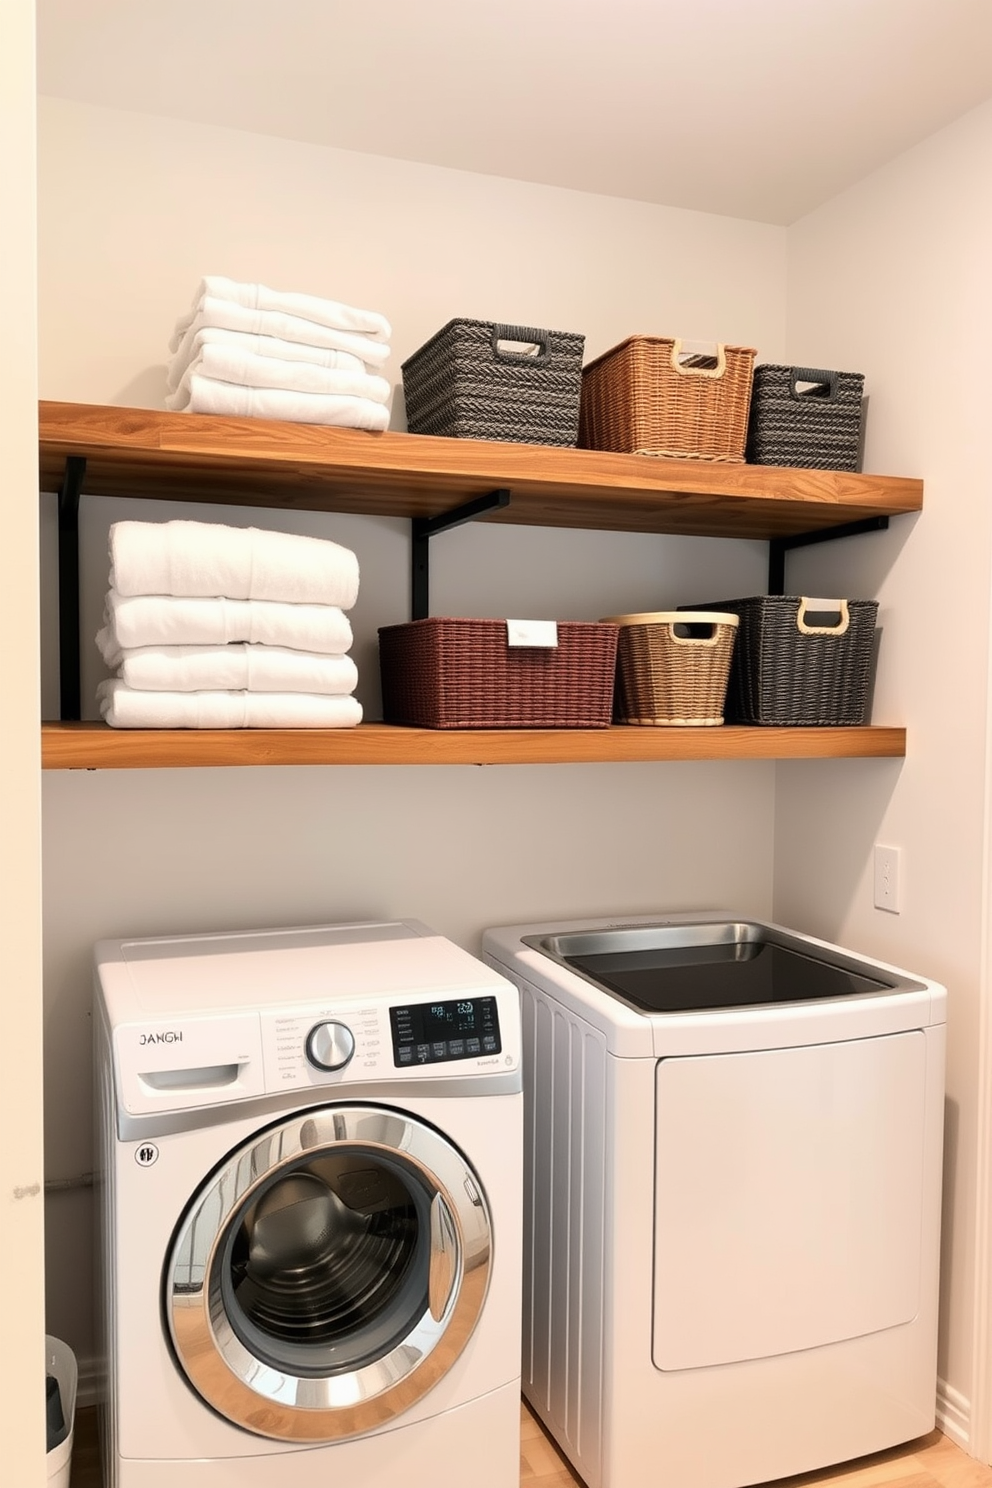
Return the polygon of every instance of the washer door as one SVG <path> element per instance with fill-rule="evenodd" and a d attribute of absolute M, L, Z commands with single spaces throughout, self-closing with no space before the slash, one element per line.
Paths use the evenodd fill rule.
<path fill-rule="evenodd" d="M 165 1272 L 165 1310 L 177 1360 L 197 1393 L 229 1421 L 258 1435 L 289 1441 L 332 1441 L 371 1431 L 412 1407 L 444 1376 L 462 1352 L 479 1318 L 489 1283 L 492 1226 L 479 1182 L 459 1152 L 436 1131 L 405 1113 L 375 1106 L 326 1106 L 271 1127 L 232 1153 L 195 1196 L 174 1237 Z"/>

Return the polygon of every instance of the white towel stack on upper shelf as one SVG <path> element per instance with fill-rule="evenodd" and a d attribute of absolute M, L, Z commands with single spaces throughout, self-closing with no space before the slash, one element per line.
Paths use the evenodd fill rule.
<path fill-rule="evenodd" d="M 271 419 L 374 430 L 387 429 L 390 385 L 380 372 L 390 354 L 391 326 L 383 315 L 303 293 L 274 291 L 263 285 L 239 283 L 219 275 L 202 278 L 189 312 L 179 319 L 170 342 L 167 407 L 174 411 Z"/>
<path fill-rule="evenodd" d="M 349 652 L 353 637 L 347 613 L 358 598 L 359 572 L 356 554 L 332 541 L 305 536 L 181 520 L 162 523 L 120 521 L 110 527 L 110 582 L 103 627 L 95 638 L 102 657 L 117 675 L 98 684 L 100 715 L 112 726 L 122 728 L 346 728 L 360 723 L 363 709 L 353 695 L 359 675 Z"/>

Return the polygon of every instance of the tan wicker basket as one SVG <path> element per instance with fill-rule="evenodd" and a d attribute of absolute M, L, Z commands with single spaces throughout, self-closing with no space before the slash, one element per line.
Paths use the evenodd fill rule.
<path fill-rule="evenodd" d="M 619 626 L 614 719 L 620 723 L 649 726 L 710 726 L 723 724 L 723 711 L 738 620 L 737 615 L 708 611 L 676 611 L 610 617 L 606 623 Z"/>
<path fill-rule="evenodd" d="M 755 349 L 720 344 L 714 356 L 684 355 L 681 341 L 671 338 L 634 335 L 597 358 L 583 370 L 580 408 L 579 447 L 664 457 L 735 463 L 744 461 L 755 354 Z"/>

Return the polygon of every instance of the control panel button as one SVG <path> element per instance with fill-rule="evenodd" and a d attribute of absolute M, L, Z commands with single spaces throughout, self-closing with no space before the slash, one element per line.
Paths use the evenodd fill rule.
<path fill-rule="evenodd" d="M 348 1064 L 355 1052 L 355 1039 L 348 1025 L 330 1020 L 316 1023 L 308 1033 L 305 1044 L 306 1059 L 316 1068 L 325 1071 L 334 1071 L 342 1068 Z"/>

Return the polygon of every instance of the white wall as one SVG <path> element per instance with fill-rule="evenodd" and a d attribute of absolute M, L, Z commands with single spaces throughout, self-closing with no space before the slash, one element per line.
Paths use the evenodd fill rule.
<path fill-rule="evenodd" d="M 46 100 L 40 110 L 40 367 L 43 398 L 162 406 L 167 337 L 205 271 L 328 296 L 385 311 L 394 327 L 391 379 L 399 384 L 401 360 L 453 315 L 512 321 L 585 332 L 589 357 L 636 331 L 752 344 L 769 360 L 785 351 L 785 232 L 780 229 Z M 48 773 L 44 786 L 44 874 L 47 1058 L 46 1151 L 52 1177 L 84 1171 L 90 1164 L 87 1048 L 91 944 L 97 937 L 288 923 L 366 914 L 416 916 L 473 949 L 484 926 L 522 919 L 724 904 L 758 915 L 771 912 L 774 764 Z M 588 618 L 764 590 L 766 553 L 756 544 L 479 526 L 438 537 L 431 556 L 433 613 Z M 359 553 L 363 585 L 354 616 L 362 699 L 376 716 L 375 626 L 408 617 L 408 529 L 403 522 L 197 507 L 196 517 L 282 525 L 335 537 Z M 84 1355 L 91 1345 L 80 1240 L 88 1224 L 88 1195 L 54 1196 L 48 1271 L 51 1314 Z M 186 508 L 83 498 L 84 633 L 95 634 L 106 580 L 106 526 L 116 515 L 175 516 Z M 51 499 L 43 506 L 49 576 L 53 519 Z M 92 651 L 83 674 L 89 698 L 100 668 Z"/>
<path fill-rule="evenodd" d="M 789 230 L 788 352 L 791 362 L 863 371 L 870 398 L 866 469 L 924 477 L 924 508 L 920 517 L 895 519 L 889 532 L 807 550 L 789 559 L 788 590 L 879 597 L 882 631 L 875 722 L 906 722 L 909 738 L 906 762 L 778 767 L 774 905 L 777 917 L 942 980 L 949 988 L 945 1196 L 939 1370 L 961 1430 L 967 1430 L 972 1405 L 978 1073 L 983 932 L 987 886 L 983 879 L 992 468 L 989 446 L 988 347 L 992 338 L 989 249 L 992 238 L 992 106 L 986 104 Z M 899 916 L 873 909 L 870 859 L 875 841 L 902 848 L 904 906 Z"/>
<path fill-rule="evenodd" d="M 33 0 L 9 0 L 3 14 L 3 44 L 0 48 L 0 199 L 4 207 L 0 238 L 4 355 L 0 360 L 0 446 L 3 450 L 3 542 L 0 546 L 0 628 L 5 636 L 3 693 L 0 702 L 4 769 L 0 781 L 3 862 L 0 925 L 3 944 L 3 1034 L 0 1040 L 0 1235 L 0 1268 L 6 1279 L 0 1371 L 0 1419 L 5 1481 L 36 1488 L 46 1481 L 42 1379 L 45 1371 L 43 1176 L 40 1098 L 42 1071 L 40 877 L 40 781 L 38 731 L 38 543 L 36 511 L 37 456 L 34 14 Z"/>

